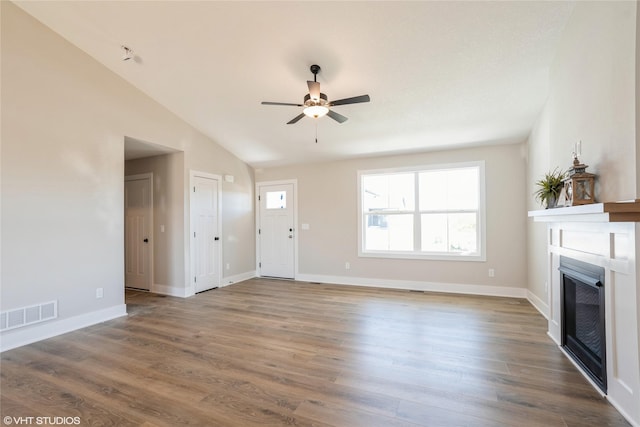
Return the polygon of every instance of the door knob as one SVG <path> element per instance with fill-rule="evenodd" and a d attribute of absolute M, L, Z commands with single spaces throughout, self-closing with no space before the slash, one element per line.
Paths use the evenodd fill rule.
<path fill-rule="evenodd" d="M 144 243 L 148 243 L 148 238 L 146 238 L 144 239 L 143 240 Z"/>
<path fill-rule="evenodd" d="M 219 241 L 219 237 L 215 237 L 214 239 L 215 241 Z"/>

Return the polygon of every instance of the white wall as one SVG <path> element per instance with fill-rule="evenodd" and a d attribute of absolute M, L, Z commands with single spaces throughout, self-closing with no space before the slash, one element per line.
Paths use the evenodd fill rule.
<path fill-rule="evenodd" d="M 596 201 L 620 201 L 638 197 L 638 161 L 636 133 L 637 71 L 636 64 L 637 48 L 637 2 L 578 2 L 560 41 L 550 73 L 550 91 L 546 105 L 528 141 L 528 209 L 541 209 L 534 201 L 532 183 L 548 171 L 558 167 L 565 170 L 570 167 L 574 143 L 582 140 L 582 162 L 589 165 L 588 171 L 597 174 Z M 529 291 L 539 300 L 546 301 L 547 297 L 544 288 L 544 278 L 540 272 L 545 271 L 547 260 L 546 246 L 542 247 L 540 242 L 546 242 L 546 227 L 530 224 L 528 229 L 529 253 Z"/>
<path fill-rule="evenodd" d="M 522 145 L 504 145 L 388 157 L 381 157 L 273 168 L 256 171 L 256 182 L 289 179 L 298 179 L 298 202 L 299 276 L 347 283 L 389 285 L 396 283 L 399 287 L 425 288 L 454 291 L 463 289 L 460 285 L 476 286 L 477 293 L 493 293 L 513 295 L 513 287 L 522 290 L 526 287 L 526 198 L 522 190 L 525 186 L 525 165 Z M 486 161 L 487 239 L 487 262 L 473 262 L 388 259 L 358 257 L 357 236 L 357 171 L 361 170 L 470 161 L 482 160 Z M 488 268 L 495 268 L 495 278 L 488 277 Z M 310 230 L 300 230 L 300 223 L 310 224 Z M 345 262 L 350 262 L 351 269 L 345 271 Z"/>
<path fill-rule="evenodd" d="M 123 313 L 124 306 L 123 279 L 124 226 L 123 193 L 125 136 L 170 147 L 184 152 L 183 188 L 187 190 L 189 169 L 213 173 L 234 175 L 233 196 L 239 206 L 223 211 L 225 234 L 238 237 L 224 249 L 234 256 L 230 261 L 236 274 L 254 270 L 254 240 L 243 238 L 249 231 L 253 236 L 253 172 L 247 165 L 57 35 L 9 2 L 3 1 L 1 7 L 2 158 L 1 163 L 2 203 L 2 270 L 1 311 L 56 299 L 59 303 L 59 327 L 42 324 L 2 333 L 2 348 L 18 345 L 26 340 L 52 334 Z M 182 200 L 184 257 L 178 270 L 189 264 L 188 239 L 188 200 Z M 97 287 L 104 288 L 104 299 L 95 299 Z M 185 271 L 182 284 L 188 283 Z"/>

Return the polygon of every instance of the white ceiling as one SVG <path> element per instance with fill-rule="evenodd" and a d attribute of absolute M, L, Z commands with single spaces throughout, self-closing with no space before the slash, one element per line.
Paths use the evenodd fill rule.
<path fill-rule="evenodd" d="M 285 2 L 214 2 L 18 1 L 19 6 L 161 104 L 254 167 L 259 167 L 360 156 L 403 153 L 481 144 L 521 142 L 527 137 L 547 97 L 548 72 L 559 38 L 573 7 L 573 2 L 548 1 L 514 2 L 371 2 L 313 1 Z M 285 123 L 301 112 L 299 107 L 263 106 L 260 101 L 301 102 L 307 91 L 306 80 L 314 80 L 308 66 L 317 63 L 323 68 L 317 79 L 330 100 L 369 94 L 371 103 L 333 107 L 350 119 L 342 125 L 326 117 L 317 120 L 318 144 L 314 143 L 317 121 L 306 117 L 293 126 Z M 136 53 L 135 61 L 122 61 L 121 45 L 127 45 Z"/>

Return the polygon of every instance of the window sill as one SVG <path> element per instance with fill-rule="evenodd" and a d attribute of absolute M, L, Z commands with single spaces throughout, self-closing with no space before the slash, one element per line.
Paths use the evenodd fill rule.
<path fill-rule="evenodd" d="M 425 253 L 392 252 L 376 252 L 368 251 L 366 252 L 359 252 L 358 256 L 362 258 L 400 259 L 419 260 L 442 261 L 476 262 L 486 262 L 486 258 L 483 254 L 467 255 L 447 254 Z"/>

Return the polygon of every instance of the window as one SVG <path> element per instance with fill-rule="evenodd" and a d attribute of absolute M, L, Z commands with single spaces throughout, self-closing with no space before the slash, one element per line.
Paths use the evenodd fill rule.
<path fill-rule="evenodd" d="M 484 162 L 469 163 L 418 168 L 369 171 L 359 171 L 360 205 L 359 225 L 360 231 L 360 256 L 369 256 L 405 258 L 484 260 Z"/>
<path fill-rule="evenodd" d="M 266 194 L 266 209 L 286 209 L 286 191 L 267 191 Z"/>

